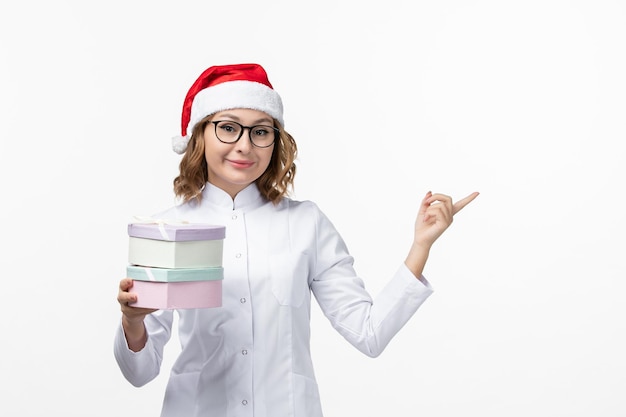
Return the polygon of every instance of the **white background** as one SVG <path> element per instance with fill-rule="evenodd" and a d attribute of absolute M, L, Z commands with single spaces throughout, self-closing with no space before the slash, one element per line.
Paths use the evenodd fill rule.
<path fill-rule="evenodd" d="M 482 192 L 435 245 L 425 272 L 436 292 L 377 359 L 366 358 L 340 338 L 313 305 L 312 347 L 325 413 L 330 416 L 626 416 L 626 319 L 624 251 L 624 140 L 626 132 L 626 4 L 618 0 L 558 1 L 318 1 L 301 4 L 285 1 L 37 1 L 1 3 L 0 10 L 0 176 L 3 194 L 0 215 L 3 233 L 0 344 L 0 416 L 157 416 L 176 345 L 169 345 L 162 374 L 146 387 L 134 388 L 122 378 L 112 355 L 112 338 L 118 322 L 117 283 L 124 276 L 127 245 L 126 225 L 133 215 L 148 215 L 174 204 L 171 188 L 180 157 L 170 150 L 170 137 L 179 134 L 180 108 L 189 85 L 209 65 L 245 62 L 261 62 L 284 101 L 286 126 L 300 148 L 295 198 L 315 200 L 337 226 L 356 259 L 355 266 L 375 295 L 407 254 L 418 204 L 426 190 L 446 193 L 458 199 L 476 190 Z"/>

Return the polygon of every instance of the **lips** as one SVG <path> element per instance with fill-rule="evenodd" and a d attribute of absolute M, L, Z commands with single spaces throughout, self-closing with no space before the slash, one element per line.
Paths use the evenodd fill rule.
<path fill-rule="evenodd" d="M 227 160 L 232 166 L 236 168 L 243 169 L 248 168 L 254 165 L 254 162 L 246 160 Z"/>

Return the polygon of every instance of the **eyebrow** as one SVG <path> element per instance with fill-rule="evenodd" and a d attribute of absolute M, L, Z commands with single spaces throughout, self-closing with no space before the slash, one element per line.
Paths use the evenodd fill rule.
<path fill-rule="evenodd" d="M 256 125 L 264 122 L 273 125 L 273 119 L 272 119 L 268 117 L 263 117 L 259 119 L 258 119 L 252 123 L 252 125 Z M 233 119 L 240 122 L 241 118 L 233 114 L 228 113 L 224 113 L 220 115 L 220 118 L 225 117 Z"/>

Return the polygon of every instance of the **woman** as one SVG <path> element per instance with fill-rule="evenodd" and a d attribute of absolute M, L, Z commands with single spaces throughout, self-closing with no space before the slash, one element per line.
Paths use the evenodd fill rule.
<path fill-rule="evenodd" d="M 454 215 L 479 194 L 474 193 L 455 203 L 446 195 L 427 193 L 423 200 L 415 223 L 414 240 L 405 261 L 392 276 L 386 287 L 373 300 L 353 268 L 353 259 L 333 225 L 313 202 L 292 200 L 287 196 L 295 178 L 296 143 L 284 129 L 282 100 L 270 83 L 263 68 L 255 63 L 209 67 L 192 85 L 183 104 L 181 136 L 174 139 L 174 150 L 184 154 L 180 164 L 180 174 L 174 181 L 174 192 L 183 202 L 155 216 L 163 219 L 224 225 L 226 229 L 223 251 L 224 280 L 222 308 L 178 310 L 178 329 L 182 350 L 172 368 L 162 408 L 162 416 L 323 416 L 309 349 L 311 294 L 335 329 L 349 342 L 366 355 L 376 357 L 433 291 L 422 274 L 432 244 L 451 224 Z M 115 356 L 124 375 L 133 385 L 140 386 L 158 376 L 164 347 L 171 335 L 174 311 L 129 307 L 138 298 L 132 291 L 132 280 L 126 278 L 120 281 L 118 299 L 122 313 L 121 325 L 115 339 Z"/>

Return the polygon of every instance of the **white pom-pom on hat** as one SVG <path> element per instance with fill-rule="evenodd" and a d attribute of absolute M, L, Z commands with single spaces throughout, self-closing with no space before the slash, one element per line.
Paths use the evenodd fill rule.
<path fill-rule="evenodd" d="M 174 151 L 178 154 L 182 154 L 185 152 L 190 138 L 187 136 L 184 137 L 180 136 L 174 136 L 176 137 L 172 137 L 172 147 Z"/>
<path fill-rule="evenodd" d="M 279 121 L 284 126 L 282 99 L 273 88 L 264 69 L 259 64 L 236 64 L 234 65 L 212 66 L 203 72 L 189 89 L 183 104 L 181 123 L 181 135 L 172 138 L 172 147 L 175 152 L 181 154 L 185 152 L 194 126 L 206 116 L 220 111 L 238 108 L 244 108 L 262 111 Z"/>

